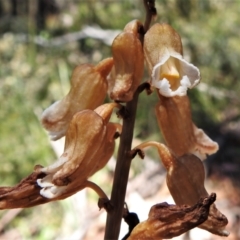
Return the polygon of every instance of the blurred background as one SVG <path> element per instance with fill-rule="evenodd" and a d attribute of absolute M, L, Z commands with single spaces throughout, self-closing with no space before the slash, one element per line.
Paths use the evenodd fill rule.
<path fill-rule="evenodd" d="M 68 92 L 70 85 L 69 79 L 74 66 L 88 62 L 95 64 L 102 59 L 111 55 L 111 43 L 114 38 L 128 22 L 134 19 L 144 20 L 145 15 L 143 5 L 141 0 L 31 0 L 0 0 L 0 173 L 0 186 L 13 186 L 32 172 L 34 165 L 39 164 L 45 166 L 55 161 L 63 151 L 63 142 L 51 143 L 39 120 L 42 111 L 52 103 L 60 99 Z M 240 191 L 240 83 L 240 1 L 228 0 L 156 0 L 158 15 L 155 21 L 169 23 L 182 37 L 185 58 L 200 69 L 202 78 L 199 86 L 188 92 L 190 97 L 194 122 L 219 144 L 220 150 L 205 161 L 207 175 L 206 186 L 209 192 L 216 192 L 218 197 L 217 205 L 229 219 L 228 230 L 232 232 L 228 239 L 240 239 Z M 0 211 L 0 239 L 35 239 L 39 240 L 52 239 L 74 239 L 103 239 L 105 216 L 104 210 L 99 212 L 97 206 L 97 196 L 90 191 L 85 190 L 66 200 L 23 210 Z M 154 149 L 144 161 L 133 160 L 127 196 L 130 210 L 138 213 L 141 220 L 146 219 L 150 206 L 161 201 L 171 201 L 165 182 L 165 172 Z M 154 116 L 154 108 L 158 97 L 154 94 L 147 96 L 144 92 L 140 97 L 136 123 L 134 145 L 145 140 L 163 141 Z M 92 178 L 110 195 L 115 161 L 113 157 L 106 167 Z M 204 231 L 196 233 L 198 237 L 194 237 L 194 230 L 178 239 L 214 240 L 218 238 Z M 123 224 L 122 236 L 127 233 L 127 226 Z M 144 80 L 148 80 L 147 71 Z"/>

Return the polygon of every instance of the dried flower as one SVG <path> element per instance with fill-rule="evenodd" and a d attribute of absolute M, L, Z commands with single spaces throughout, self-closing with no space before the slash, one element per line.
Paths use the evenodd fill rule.
<path fill-rule="evenodd" d="M 60 200 L 64 199 L 68 197 L 85 188 L 90 188 L 94 190 L 98 195 L 102 199 L 107 199 L 106 195 L 100 187 L 94 183 L 89 181 L 85 181 L 80 183 L 76 182 L 75 186 L 71 188 L 68 188 L 68 191 L 64 192 L 56 198 L 46 198 L 39 193 L 41 189 L 36 183 L 37 179 L 43 178 L 45 175 L 39 172 L 40 166 L 36 166 L 34 171 L 27 177 L 23 179 L 20 183 L 13 187 L 0 187 L 0 209 L 26 208 L 46 203 L 53 201 Z"/>
<path fill-rule="evenodd" d="M 109 103 L 98 107 L 95 111 L 91 110 L 83 110 L 74 115 L 66 134 L 65 148 L 64 152 L 57 162 L 47 167 L 41 169 L 39 170 L 47 176 L 37 181 L 39 186 L 43 188 L 40 193 L 45 197 L 50 198 L 54 198 L 60 195 L 65 191 L 74 186 L 78 182 L 83 182 L 105 165 L 113 153 L 114 149 L 114 138 L 115 134 L 120 128 L 119 124 L 109 123 L 108 122 L 114 107 L 118 107 L 119 105 L 115 103 Z"/>
<path fill-rule="evenodd" d="M 71 78 L 71 88 L 68 94 L 61 100 L 56 102 L 46 109 L 43 113 L 41 117 L 41 122 L 45 129 L 49 131 L 50 136 L 52 140 L 56 140 L 60 138 L 65 135 L 66 131 L 71 120 L 74 114 L 81 110 L 86 109 L 94 109 L 103 103 L 106 96 L 107 90 L 107 82 L 106 78 L 110 71 L 113 65 L 113 58 L 107 58 L 99 63 L 98 65 L 94 66 L 90 64 L 83 64 L 76 67 L 73 71 Z"/>
<path fill-rule="evenodd" d="M 125 26 L 124 31 L 117 36 L 114 40 L 112 46 L 112 51 L 114 62 L 114 74 L 110 78 L 110 85 L 111 89 L 109 89 L 111 99 L 122 102 L 127 102 L 131 100 L 135 91 L 139 85 L 143 74 L 144 66 L 144 60 L 142 46 L 139 36 L 138 32 L 142 25 L 139 21 L 135 20 L 129 23 Z"/>
<path fill-rule="evenodd" d="M 165 145 L 154 141 L 150 141 L 141 144 L 135 148 L 141 150 L 146 147 L 153 146 L 157 148 L 158 152 L 163 164 L 167 171 L 167 185 L 172 196 L 175 202 L 178 206 L 183 205 L 189 205 L 191 206 L 197 203 L 200 198 L 209 196 L 204 186 L 205 174 L 203 163 L 201 160 L 192 154 L 186 154 L 180 157 L 176 157 Z M 228 222 L 227 218 L 218 210 L 214 204 L 213 204 L 210 209 L 209 215 L 207 220 L 202 224 L 199 227 L 208 231 L 214 234 L 222 236 L 227 236 L 230 234 L 224 229 Z"/>
<path fill-rule="evenodd" d="M 58 161 L 47 167 L 36 166 L 33 173 L 22 181 L 15 187 L 7 187 L 0 188 L 0 209 L 8 208 L 29 207 L 55 200 L 63 199 L 70 196 L 86 187 L 90 187 L 96 191 L 100 198 L 107 198 L 106 194 L 102 191 L 100 187 L 88 180 L 89 177 L 105 166 L 113 153 L 114 149 L 116 133 L 121 132 L 121 125 L 114 123 L 109 123 L 109 119 L 112 113 L 114 107 L 121 107 L 116 103 L 109 103 L 98 107 L 95 111 L 91 110 L 83 110 L 75 114 L 70 123 L 66 135 L 66 139 L 64 152 Z"/>
<path fill-rule="evenodd" d="M 147 220 L 138 224 L 133 230 L 128 240 L 133 240 L 137 239 L 140 240 L 165 239 L 169 239 L 180 235 L 188 231 L 202 223 L 208 218 L 209 211 L 210 205 L 214 202 L 216 198 L 216 194 L 211 194 L 209 197 L 203 198 L 199 200 L 196 204 L 192 206 L 188 206 L 184 205 L 182 206 L 170 205 L 165 202 L 163 203 L 157 204 L 151 207 L 148 218 Z"/>
<path fill-rule="evenodd" d="M 151 85 L 157 88 L 160 94 L 167 97 L 180 96 L 186 95 L 187 89 L 192 88 L 199 83 L 200 79 L 200 73 L 197 67 L 189 63 L 183 59 L 183 55 L 181 39 L 177 32 L 168 24 L 162 24 L 156 23 L 148 30 L 144 37 L 144 54 L 149 70 L 151 74 Z"/>
<path fill-rule="evenodd" d="M 199 157 L 199 158 L 203 160 L 206 158 L 206 154 L 211 154 L 215 153 L 218 149 L 218 144 L 210 139 L 202 130 L 197 128 L 192 122 L 191 109 L 189 100 L 188 96 L 178 96 L 170 98 L 164 97 L 159 94 L 160 100 L 155 108 L 155 112 L 157 117 L 158 124 L 160 128 L 167 146 L 172 150 L 177 157 L 179 157 L 187 153 L 192 153 Z"/>

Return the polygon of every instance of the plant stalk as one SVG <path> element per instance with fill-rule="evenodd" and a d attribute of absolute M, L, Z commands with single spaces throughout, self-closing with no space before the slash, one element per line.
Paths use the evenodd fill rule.
<path fill-rule="evenodd" d="M 104 240 L 117 240 L 119 236 L 120 229 L 124 206 L 126 192 L 131 162 L 133 156 L 130 154 L 133 136 L 137 107 L 139 94 L 145 89 L 149 89 L 149 84 L 144 83 L 139 86 L 133 97 L 131 101 L 126 103 L 126 110 L 128 114 L 127 118 L 123 118 L 123 126 L 121 135 L 120 140 L 120 145 L 118 151 L 117 161 L 115 169 L 112 191 L 111 196 L 111 203 L 113 206 L 113 210 L 107 214 L 107 219 L 106 224 L 105 235 Z M 144 27 L 144 33 L 146 33 L 150 26 L 152 19 L 157 13 L 155 6 L 155 0 L 143 0 L 144 5 L 146 13 L 146 17 Z M 140 41 L 144 40 L 142 35 L 142 40 L 140 36 Z"/>
<path fill-rule="evenodd" d="M 134 95 L 132 101 L 126 103 L 127 118 L 123 118 L 123 126 L 121 135 L 120 140 L 120 144 L 118 152 L 117 161 L 115 169 L 114 178 L 111 197 L 111 203 L 113 206 L 113 210 L 107 216 L 105 235 L 104 240 L 117 240 L 119 235 L 125 199 L 127 185 L 128 181 L 129 173 L 132 157 L 129 153 L 131 149 L 134 127 L 135 120 L 139 93 L 138 89 Z"/>

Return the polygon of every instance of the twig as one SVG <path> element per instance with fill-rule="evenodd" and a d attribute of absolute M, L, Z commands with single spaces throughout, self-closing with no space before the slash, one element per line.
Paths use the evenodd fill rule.
<path fill-rule="evenodd" d="M 24 34 L 18 34 L 17 36 L 17 40 L 21 42 L 33 42 L 37 45 L 48 48 L 51 47 L 57 47 L 73 42 L 78 41 L 82 39 L 89 38 L 95 39 L 104 42 L 107 46 L 111 45 L 113 40 L 120 32 L 120 30 L 101 29 L 101 28 L 94 26 L 85 26 L 81 31 L 70 33 L 57 37 L 55 37 L 49 40 L 40 36 L 32 37 L 30 35 Z"/>

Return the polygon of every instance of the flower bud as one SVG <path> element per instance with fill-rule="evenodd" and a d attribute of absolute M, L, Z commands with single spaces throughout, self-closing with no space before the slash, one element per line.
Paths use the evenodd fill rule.
<path fill-rule="evenodd" d="M 109 90 L 110 94 L 110 98 L 116 101 L 126 102 L 132 99 L 133 95 L 140 83 L 143 74 L 144 66 L 144 59 L 143 54 L 142 45 L 140 41 L 138 32 L 142 25 L 139 21 L 135 20 L 126 25 L 123 32 L 118 35 L 114 40 L 112 46 L 112 51 L 114 62 L 115 70 L 114 68 L 115 73 L 110 78 L 111 84 L 108 85 L 113 88 Z"/>
<path fill-rule="evenodd" d="M 83 64 L 76 67 L 73 71 L 71 78 L 71 88 L 68 94 L 61 100 L 56 102 L 46 109 L 43 113 L 41 117 L 41 122 L 45 129 L 49 131 L 50 136 L 52 140 L 56 140 L 60 138 L 65 135 L 66 131 L 71 120 L 74 114 L 81 110 L 86 109 L 94 109 L 103 103 L 107 92 L 107 82 L 106 78 L 110 71 L 113 65 L 113 58 L 109 58 L 102 61 L 97 65 L 93 66 L 89 64 Z"/>
<path fill-rule="evenodd" d="M 178 96 L 170 98 L 160 96 L 160 102 L 156 105 L 155 110 L 159 127 L 166 143 L 168 147 L 172 150 L 177 157 L 179 157 L 187 153 L 192 153 L 200 157 L 203 161 L 206 157 L 206 154 L 211 154 L 215 153 L 218 149 L 218 144 L 210 139 L 202 130 L 197 128 L 192 122 L 191 109 L 189 99 L 186 95 L 181 97 Z"/>
<path fill-rule="evenodd" d="M 186 95 L 187 89 L 192 88 L 199 83 L 200 79 L 200 73 L 198 68 L 184 60 L 183 57 L 182 44 L 181 39 L 177 32 L 168 24 L 162 24 L 156 23 L 148 30 L 144 37 L 144 56 L 148 66 L 151 76 L 151 85 L 157 88 L 160 94 L 167 97 L 177 96 L 182 96 Z"/>

